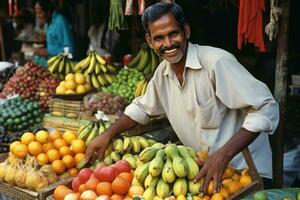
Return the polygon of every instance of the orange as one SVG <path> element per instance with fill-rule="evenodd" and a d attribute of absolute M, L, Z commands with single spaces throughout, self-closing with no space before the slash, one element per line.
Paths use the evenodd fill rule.
<path fill-rule="evenodd" d="M 211 200 L 224 200 L 224 196 L 220 193 L 214 193 L 212 197 L 211 196 Z"/>
<path fill-rule="evenodd" d="M 78 85 L 76 88 L 76 94 L 82 94 L 87 92 L 85 85 Z"/>
<path fill-rule="evenodd" d="M 68 171 L 68 173 L 72 176 L 77 176 L 77 175 L 79 171 L 77 168 L 70 168 Z"/>
<path fill-rule="evenodd" d="M 116 194 L 114 194 L 111 196 L 111 200 L 124 200 L 124 196 Z"/>
<path fill-rule="evenodd" d="M 131 172 L 123 172 L 118 175 L 119 176 L 125 179 L 125 181 L 126 179 L 128 183 L 129 182 L 131 184 L 133 178 L 133 174 L 132 176 Z"/>
<path fill-rule="evenodd" d="M 37 141 L 42 144 L 45 144 L 47 141 L 49 136 L 48 132 L 44 130 L 41 130 L 37 132 L 35 138 L 36 136 L 36 141 Z"/>
<path fill-rule="evenodd" d="M 59 86 L 66 87 L 66 81 L 61 81 L 59 84 Z"/>
<path fill-rule="evenodd" d="M 36 156 L 41 153 L 42 153 L 42 146 L 39 142 L 35 141 L 34 141 L 30 143 L 29 142 L 28 148 L 28 152 L 29 150 L 30 155 Z"/>
<path fill-rule="evenodd" d="M 229 191 L 223 187 L 222 187 L 220 192 L 223 196 L 224 198 L 228 198 L 229 196 Z"/>
<path fill-rule="evenodd" d="M 119 176 L 118 176 L 113 180 L 112 185 L 112 190 L 115 194 L 122 195 L 126 195 L 128 192 L 131 185 L 127 180 Z"/>
<path fill-rule="evenodd" d="M 57 174 L 61 174 L 64 173 L 65 169 L 66 169 L 64 164 L 62 160 L 54 160 L 51 165 L 52 166 L 52 170 Z"/>
<path fill-rule="evenodd" d="M 21 142 L 26 145 L 28 145 L 30 142 L 35 141 L 35 135 L 34 134 L 30 132 L 27 132 L 23 134 L 21 138 Z"/>
<path fill-rule="evenodd" d="M 67 80 L 66 83 L 66 88 L 69 90 L 75 90 L 76 88 L 76 84 L 74 80 Z"/>
<path fill-rule="evenodd" d="M 99 184 L 99 180 L 98 179 L 94 177 L 90 177 L 86 183 L 85 184 L 87 190 L 91 190 L 95 192 L 96 192 L 97 185 Z"/>
<path fill-rule="evenodd" d="M 240 175 L 236 173 L 235 173 L 232 175 L 232 179 L 239 182 L 240 178 Z"/>
<path fill-rule="evenodd" d="M 75 153 L 84 153 L 85 151 L 85 143 L 84 141 L 80 139 L 75 139 L 77 140 L 73 140 L 71 146 L 71 150 Z"/>
<path fill-rule="evenodd" d="M 208 186 L 207 193 L 209 194 L 213 194 L 213 188 L 214 190 L 213 181 L 210 181 Z"/>
<path fill-rule="evenodd" d="M 65 94 L 66 90 L 67 90 L 65 85 L 63 86 L 64 85 L 61 85 L 57 86 L 57 87 L 55 91 L 56 94 Z"/>
<path fill-rule="evenodd" d="M 39 155 L 38 153 L 37 159 L 38 163 L 43 164 L 47 164 L 49 159 L 48 160 L 48 156 L 44 153 L 40 153 Z"/>
<path fill-rule="evenodd" d="M 85 80 L 86 82 L 85 76 L 81 73 L 76 73 L 75 76 L 75 80 L 76 84 L 85 84 Z"/>
<path fill-rule="evenodd" d="M 64 141 L 69 145 L 71 145 L 72 141 L 76 139 L 77 139 L 77 137 L 76 133 L 75 133 L 71 131 L 68 130 L 64 132 L 63 137 Z"/>
<path fill-rule="evenodd" d="M 55 140 L 53 144 L 54 144 L 55 147 L 58 151 L 62 146 L 67 146 L 66 142 L 61 138 L 59 138 Z"/>
<path fill-rule="evenodd" d="M 206 195 L 204 195 L 203 200 L 210 200 L 210 196 Z"/>
<path fill-rule="evenodd" d="M 20 158 L 24 158 L 26 157 L 28 153 L 28 149 L 26 145 L 21 143 L 20 144 L 16 144 L 14 148 L 14 152 L 13 152 L 16 157 Z"/>
<path fill-rule="evenodd" d="M 49 135 L 49 140 L 50 142 L 54 142 L 56 139 L 61 138 L 62 138 L 62 134 L 59 130 L 56 130 L 52 131 Z"/>
<path fill-rule="evenodd" d="M 63 185 L 61 185 L 57 187 L 54 191 L 53 196 L 54 194 L 54 199 L 57 200 L 64 200 L 64 197 L 68 194 L 73 192 L 72 190 L 67 187 Z"/>
<path fill-rule="evenodd" d="M 135 185 L 137 186 L 132 186 L 129 188 L 128 195 L 129 197 L 133 198 L 134 195 L 137 195 L 142 196 L 144 192 L 144 188 L 141 186 L 139 186 Z"/>
<path fill-rule="evenodd" d="M 10 144 L 10 152 L 14 153 L 14 151 L 15 147 L 19 144 L 23 144 L 19 141 L 16 141 Z"/>
<path fill-rule="evenodd" d="M 62 159 L 62 161 L 66 167 L 68 169 L 72 168 L 75 164 L 75 159 L 70 155 L 65 155 Z"/>
<path fill-rule="evenodd" d="M 60 159 L 60 155 L 58 150 L 54 149 L 50 149 L 47 153 L 48 158 L 50 162 L 53 162 L 55 160 L 59 160 Z"/>
<path fill-rule="evenodd" d="M 60 146 L 59 152 L 61 156 L 69 155 L 73 155 L 73 153 L 68 146 L 62 146 L 61 148 Z"/>
<path fill-rule="evenodd" d="M 75 163 L 78 164 L 85 159 L 85 154 L 83 153 L 77 153 L 74 158 L 75 158 Z"/>
<path fill-rule="evenodd" d="M 243 171 L 242 169 L 241 176 L 244 176 L 249 175 L 248 170 L 249 169 L 244 169 Z"/>
<path fill-rule="evenodd" d="M 79 194 L 83 193 L 86 189 L 86 188 L 85 184 L 82 184 L 80 185 L 78 190 Z"/>
<path fill-rule="evenodd" d="M 244 175 L 246 176 L 241 176 L 239 182 L 242 187 L 245 187 L 252 183 L 252 180 L 250 176 L 248 175 Z"/>
<path fill-rule="evenodd" d="M 43 147 L 43 152 L 46 153 L 51 149 L 55 149 L 55 147 L 53 143 L 52 142 L 48 142 L 44 144 L 43 143 L 42 149 Z"/>
<path fill-rule="evenodd" d="M 228 178 L 232 177 L 234 173 L 234 169 L 230 166 L 228 166 L 225 171 L 222 177 L 222 179 Z"/>
<path fill-rule="evenodd" d="M 109 182 L 102 182 L 98 183 L 98 184 L 96 188 L 96 192 L 98 196 L 102 195 L 106 195 L 111 196 L 113 194 L 112 187 L 111 183 Z"/>

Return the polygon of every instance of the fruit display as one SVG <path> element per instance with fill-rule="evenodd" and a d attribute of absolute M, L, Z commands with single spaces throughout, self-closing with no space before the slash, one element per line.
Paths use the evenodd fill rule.
<path fill-rule="evenodd" d="M 0 90 L 1 92 L 5 84 L 14 73 L 15 72 L 15 68 L 13 67 L 8 67 L 3 69 L 2 67 L 2 70 L 0 66 Z"/>
<path fill-rule="evenodd" d="M 26 100 L 22 100 L 19 96 L 8 100 L 1 104 L 0 105 L 0 124 L 8 131 L 13 131 L 13 132 L 27 129 L 30 127 L 41 123 L 43 118 L 43 113 L 39 106 L 37 102 Z"/>
<path fill-rule="evenodd" d="M 186 196 L 191 195 L 193 199 L 202 198 L 201 189 L 203 180 L 196 183 L 193 182 L 193 178 L 199 173 L 199 167 L 194 159 L 197 155 L 200 160 L 204 159 L 209 154 L 201 153 L 197 154 L 194 150 L 186 146 L 173 144 L 169 144 L 156 146 L 154 145 L 145 149 L 140 153 L 138 158 L 139 162 L 135 172 L 135 174 L 132 185 L 142 186 L 145 190 L 142 196 L 144 200 L 161 199 L 165 199 L 171 195 L 178 199 L 186 199 Z M 224 199 L 237 192 L 252 183 L 252 180 L 247 169 L 244 170 L 240 173 L 232 167 L 228 166 L 222 178 L 222 190 L 218 193 L 213 193 L 213 182 L 210 181 L 206 197 L 210 199 Z"/>
<path fill-rule="evenodd" d="M 66 199 L 97 200 L 118 200 L 116 199 L 128 200 L 127 195 L 131 190 L 131 185 L 133 177 L 133 172 L 129 164 L 125 161 L 119 161 L 112 165 L 107 165 L 99 164 L 95 170 L 89 168 L 85 168 L 81 169 L 77 176 L 73 179 L 70 189 L 66 186 L 62 185 L 58 186 L 54 191 L 53 196 L 55 200 Z"/>
<path fill-rule="evenodd" d="M 35 134 L 31 132 L 27 132 L 22 135 L 20 141 L 13 142 L 10 146 L 10 153 L 16 157 L 22 159 L 26 158 L 29 155 L 36 158 L 39 165 L 50 165 L 52 170 L 58 175 L 62 176 L 69 175 L 73 176 L 77 174 L 78 170 L 76 167 L 76 165 L 83 161 L 85 157 L 85 144 L 83 140 L 77 138 L 76 133 L 67 130 L 63 133 L 57 130 L 52 131 L 50 134 L 44 130 L 40 130 Z"/>
<path fill-rule="evenodd" d="M 136 89 L 134 95 L 136 97 L 144 95 L 146 91 L 148 84 L 148 80 L 144 79 L 140 81 L 137 83 Z"/>
<path fill-rule="evenodd" d="M 131 68 L 137 69 L 138 71 L 143 73 L 146 76 L 152 75 L 155 71 L 159 64 L 159 60 L 157 56 L 153 50 L 145 46 L 140 49 L 140 50 L 137 54 L 132 60 L 132 61 L 127 64 L 128 67 Z"/>
<path fill-rule="evenodd" d="M 19 67 L 14 74 L 5 85 L 2 92 L 0 93 L 0 97 L 5 98 L 10 94 L 18 94 L 24 99 L 34 100 L 39 102 L 39 104 L 43 110 L 48 110 L 49 101 L 54 93 L 59 81 L 57 77 L 51 75 L 49 71 L 36 64 L 32 62 L 27 62 L 23 67 Z"/>
<path fill-rule="evenodd" d="M 104 86 L 109 85 L 113 82 L 114 77 L 114 73 L 117 71 L 115 67 L 109 64 L 107 64 L 105 60 L 95 51 L 91 51 L 88 56 L 79 62 L 75 64 L 74 71 L 77 72 L 83 73 L 85 75 L 87 82 L 91 83 L 91 84 L 95 89 L 99 89 Z"/>
<path fill-rule="evenodd" d="M 74 65 L 72 61 L 68 58 L 68 56 L 63 54 L 59 54 L 59 55 L 51 57 L 51 58 L 47 60 L 48 68 L 49 71 L 53 74 L 57 74 L 60 79 L 60 80 L 64 80 L 66 75 L 73 72 Z"/>
<path fill-rule="evenodd" d="M 91 121 L 87 124 L 83 125 L 79 128 L 78 134 L 78 138 L 84 141 L 85 141 L 86 144 L 89 144 L 93 138 L 94 138 L 97 136 L 102 134 L 105 130 L 111 126 L 111 123 L 108 121 L 104 122 L 100 120 L 101 121 Z"/>
<path fill-rule="evenodd" d="M 84 97 L 84 109 L 86 114 L 90 116 L 94 115 L 97 111 L 102 111 L 106 114 L 114 114 L 118 115 L 118 113 L 123 113 L 124 109 L 128 105 L 124 98 L 120 96 L 114 95 L 110 93 L 108 93 L 98 92 Z"/>
<path fill-rule="evenodd" d="M 33 156 L 28 156 L 24 159 L 16 158 L 13 154 L 9 154 L 9 156 L 4 162 L 0 163 L 0 181 L 5 182 L 13 186 L 17 186 L 22 188 L 26 188 L 32 191 L 39 191 L 44 188 L 58 181 L 59 179 L 52 169 L 50 165 L 45 165 L 40 167 L 37 162 L 36 158 L 32 157 Z"/>
<path fill-rule="evenodd" d="M 116 162 L 120 160 L 126 160 L 131 166 L 134 170 L 137 166 L 137 161 L 139 153 L 146 149 L 154 144 L 156 145 L 154 146 L 158 146 L 161 144 L 156 141 L 152 139 L 147 139 L 142 136 L 125 136 L 124 134 L 124 136 L 117 138 L 114 139 L 112 143 L 108 146 L 107 150 L 106 150 L 103 162 L 108 165 L 109 165 Z"/>
<path fill-rule="evenodd" d="M 68 73 L 63 81 L 60 82 L 56 89 L 56 94 L 64 95 L 69 94 L 83 94 L 89 92 L 91 89 L 91 85 L 88 81 L 87 83 L 85 76 L 81 73 Z"/>
<path fill-rule="evenodd" d="M 18 139 L 17 135 L 7 134 L 7 133 L 4 127 L 0 126 L 0 153 L 5 153 L 9 151 L 9 147 L 10 143 L 11 143 L 16 140 Z"/>
<path fill-rule="evenodd" d="M 110 86 L 106 87 L 107 88 L 102 88 L 102 91 L 106 93 L 111 93 L 115 95 L 118 95 L 126 99 L 127 102 L 131 102 L 134 99 L 137 86 L 138 82 L 145 79 L 142 73 L 137 71 L 136 69 L 130 69 L 122 68 L 117 74 L 115 79 Z"/>

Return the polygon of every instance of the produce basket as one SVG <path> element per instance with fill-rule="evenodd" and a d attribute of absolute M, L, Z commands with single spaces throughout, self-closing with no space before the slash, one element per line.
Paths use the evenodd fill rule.
<path fill-rule="evenodd" d="M 63 179 L 49 186 L 44 188 L 38 192 L 28 190 L 28 189 L 21 188 L 16 186 L 12 186 L 6 183 L 0 182 L 0 193 L 8 197 L 21 200 L 45 200 L 46 198 L 47 197 L 53 194 L 53 192 L 57 186 L 62 185 L 64 185 L 71 182 L 73 178 L 74 177 L 70 177 Z"/>
<path fill-rule="evenodd" d="M 52 98 L 50 102 L 49 109 L 51 115 L 56 116 L 64 116 L 69 118 L 76 119 L 80 118 L 81 112 L 83 108 L 83 101 L 81 100 L 66 100 L 58 98 Z"/>
<path fill-rule="evenodd" d="M 89 122 L 87 121 L 76 119 L 72 119 L 64 117 L 59 117 L 47 115 L 45 115 L 43 121 L 43 126 L 46 128 L 55 128 L 61 131 L 71 130 L 72 131 L 77 132 L 81 124 L 85 124 Z"/>

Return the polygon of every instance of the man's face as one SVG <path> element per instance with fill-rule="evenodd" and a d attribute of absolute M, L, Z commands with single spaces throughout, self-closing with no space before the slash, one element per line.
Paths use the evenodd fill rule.
<path fill-rule="evenodd" d="M 43 23 L 48 21 L 49 17 L 49 13 L 46 12 L 42 10 L 42 9 L 39 3 L 38 2 L 35 6 L 35 13 L 38 18 L 39 18 L 40 22 L 41 22 Z"/>
<path fill-rule="evenodd" d="M 187 50 L 187 44 L 190 34 L 190 30 L 188 24 L 185 25 L 184 30 L 182 30 L 172 13 L 169 12 L 150 24 L 149 23 L 148 32 L 146 35 L 146 39 L 150 47 L 153 48 L 158 55 L 167 61 L 173 64 L 178 63 L 182 58 L 185 54 Z"/>

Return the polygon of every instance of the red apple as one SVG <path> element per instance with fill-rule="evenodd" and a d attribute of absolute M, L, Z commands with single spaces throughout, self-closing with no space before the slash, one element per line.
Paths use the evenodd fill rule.
<path fill-rule="evenodd" d="M 123 172 L 130 172 L 131 170 L 131 166 L 127 161 L 123 160 L 121 160 L 117 161 L 114 165 L 114 166 L 117 172 L 117 174 L 119 174 Z"/>
<path fill-rule="evenodd" d="M 72 188 L 74 192 L 78 192 L 79 188 L 79 187 L 81 184 L 79 177 L 75 177 L 72 181 Z"/>
<path fill-rule="evenodd" d="M 93 173 L 93 170 L 89 168 L 84 168 L 81 170 L 80 171 L 78 175 L 79 178 L 81 183 L 86 183 L 87 181 Z"/>
<path fill-rule="evenodd" d="M 103 166 L 105 167 L 100 167 L 94 174 L 94 176 L 98 179 L 99 179 L 100 182 L 104 181 L 108 182 L 112 182 L 115 178 L 117 176 L 117 172 L 115 168 L 113 167 L 115 166 Z"/>
<path fill-rule="evenodd" d="M 123 65 L 125 65 L 129 64 L 132 60 L 132 55 L 130 54 L 128 54 L 124 56 L 123 59 Z"/>

